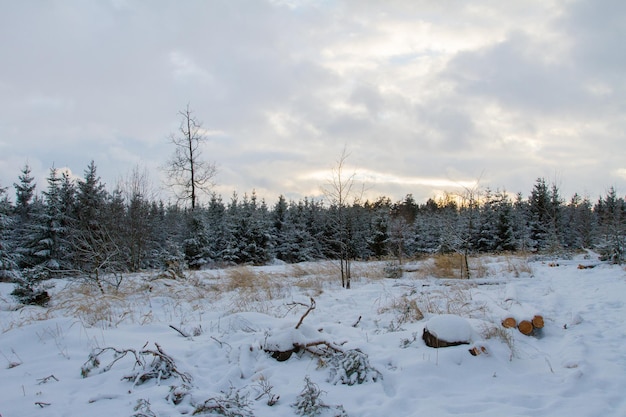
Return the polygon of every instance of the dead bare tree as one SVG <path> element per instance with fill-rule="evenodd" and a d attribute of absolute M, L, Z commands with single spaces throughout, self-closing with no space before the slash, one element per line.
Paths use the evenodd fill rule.
<path fill-rule="evenodd" d="M 346 174 L 345 167 L 349 154 L 345 146 L 342 152 L 338 159 L 326 186 L 322 187 L 322 191 L 334 211 L 335 215 L 332 221 L 335 234 L 335 242 L 338 247 L 338 254 L 340 261 L 341 279 L 342 287 L 349 289 L 351 285 L 351 262 L 352 254 L 350 249 L 351 245 L 351 229 L 352 225 L 349 218 L 348 202 L 351 198 L 354 204 L 359 201 L 364 191 L 364 186 L 357 190 L 356 177 L 356 171 L 350 174 Z"/>
<path fill-rule="evenodd" d="M 207 141 L 207 137 L 202 127 L 202 123 L 195 117 L 188 104 L 184 110 L 180 111 L 181 121 L 178 132 L 170 136 L 171 143 L 175 145 L 175 152 L 167 163 L 168 184 L 174 191 L 179 201 L 188 201 L 194 211 L 197 201 L 199 192 L 209 192 L 214 185 L 213 181 L 217 171 L 216 164 L 202 160 L 202 145 Z"/>

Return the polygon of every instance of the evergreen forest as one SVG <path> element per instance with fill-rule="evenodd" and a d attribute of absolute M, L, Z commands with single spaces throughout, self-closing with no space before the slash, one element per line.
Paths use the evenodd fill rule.
<path fill-rule="evenodd" d="M 0 280 L 22 283 L 24 288 L 32 290 L 37 283 L 56 277 L 89 277 L 101 286 L 102 280 L 121 279 L 122 274 L 144 270 L 197 269 L 243 264 L 260 265 L 278 261 L 289 263 L 327 259 L 369 260 L 374 259 L 401 260 L 427 254 L 456 252 L 468 255 L 505 252 L 550 253 L 592 249 L 611 262 L 622 263 L 626 241 L 626 203 L 612 187 L 595 201 L 577 194 L 568 199 L 561 196 L 557 186 L 539 177 L 527 196 L 489 189 L 469 190 L 460 196 L 448 196 L 418 204 L 410 194 L 396 203 L 385 196 L 373 201 L 332 202 L 311 198 L 291 202 L 282 196 L 269 204 L 254 193 L 239 195 L 234 192 L 227 201 L 215 194 L 192 209 L 182 204 L 168 203 L 150 198 L 141 181 L 132 181 L 111 191 L 100 181 L 95 163 L 91 162 L 84 172 L 84 177 L 76 181 L 54 168 L 50 169 L 46 189 L 37 191 L 29 166 L 22 168 L 11 197 L 9 187 L 0 187 Z"/>

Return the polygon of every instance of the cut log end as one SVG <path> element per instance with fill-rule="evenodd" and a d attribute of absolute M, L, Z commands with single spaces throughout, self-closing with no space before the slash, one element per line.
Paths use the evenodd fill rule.
<path fill-rule="evenodd" d="M 517 327 L 517 322 L 515 318 L 511 317 L 506 317 L 502 322 L 502 326 L 506 328 L 513 328 Z"/>
<path fill-rule="evenodd" d="M 542 316 L 540 315 L 535 315 L 532 320 L 532 324 L 534 328 L 540 329 L 544 327 L 544 320 Z"/>
<path fill-rule="evenodd" d="M 532 322 L 527 320 L 524 320 L 520 322 L 518 326 L 518 330 L 523 334 L 528 336 L 532 334 L 534 328 Z"/>

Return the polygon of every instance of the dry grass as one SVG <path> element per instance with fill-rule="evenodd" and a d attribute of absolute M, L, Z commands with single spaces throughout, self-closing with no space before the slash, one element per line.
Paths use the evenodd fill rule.
<path fill-rule="evenodd" d="M 480 256 L 476 257 L 473 257 L 469 259 L 470 274 L 472 278 L 484 278 L 493 275 L 493 271 L 488 267 L 484 257 Z"/>
<path fill-rule="evenodd" d="M 439 254 L 435 255 L 429 260 L 424 263 L 421 271 L 424 276 L 430 276 L 438 278 L 461 278 L 461 272 L 464 267 L 464 262 L 463 255 L 456 253 L 452 253 L 450 254 Z"/>
<path fill-rule="evenodd" d="M 144 324 L 161 321 L 181 323 L 189 319 L 185 315 L 207 307 L 207 301 L 215 299 L 220 295 L 216 285 L 207 284 L 196 276 L 192 275 L 185 279 L 174 280 L 157 278 L 149 279 L 136 275 L 127 277 L 116 290 L 107 291 L 103 294 L 97 286 L 90 282 L 81 280 L 72 282 L 55 296 L 48 310 L 52 314 L 59 313 L 77 318 L 85 327 L 94 327 L 109 328 L 116 327 L 122 323 L 133 323 Z M 153 304 L 159 304 L 159 309 L 153 309 Z M 161 312 L 160 316 L 155 315 L 154 310 Z"/>
<path fill-rule="evenodd" d="M 419 293 L 413 299 L 421 312 L 432 314 L 451 314 L 466 317 L 482 318 L 486 316 L 488 308 L 484 302 L 475 301 L 472 296 L 472 291 L 476 286 L 462 281 L 453 283 L 444 287 L 435 287 Z"/>
<path fill-rule="evenodd" d="M 399 326 L 405 323 L 411 323 L 419 321 L 423 319 L 424 315 L 419 307 L 416 298 L 411 298 L 407 295 L 402 296 L 397 298 L 393 298 L 390 303 L 378 309 L 378 313 L 381 314 L 391 312 L 395 313 L 394 325 Z"/>
<path fill-rule="evenodd" d="M 296 278 L 289 281 L 289 285 L 293 285 L 298 288 L 304 291 L 306 295 L 313 297 L 318 296 L 324 292 L 325 288 L 335 285 L 340 282 L 340 271 L 338 266 L 332 262 L 309 262 L 305 263 L 290 265 L 287 273 L 290 278 Z"/>
<path fill-rule="evenodd" d="M 516 277 L 527 276 L 533 276 L 534 274 L 531 265 L 530 265 L 526 256 L 511 256 L 513 255 L 505 257 L 507 265 L 507 271 L 511 274 Z"/>
<path fill-rule="evenodd" d="M 501 341 L 506 344 L 510 351 L 510 360 L 517 356 L 517 351 L 512 331 L 501 326 L 496 324 L 488 324 L 490 325 L 485 325 L 481 331 L 481 336 L 487 340 L 492 339 L 496 339 Z"/>
<path fill-rule="evenodd" d="M 271 301 L 284 298 L 288 290 L 286 279 L 286 275 L 282 273 L 269 273 L 263 270 L 244 266 L 245 267 L 237 267 L 226 270 L 223 278 L 224 282 L 223 290 L 232 293 L 230 312 L 254 311 L 269 314 L 274 310 Z"/>

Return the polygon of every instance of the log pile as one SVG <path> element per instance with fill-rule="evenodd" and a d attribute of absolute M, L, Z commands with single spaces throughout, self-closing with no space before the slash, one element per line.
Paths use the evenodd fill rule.
<path fill-rule="evenodd" d="M 511 284 L 507 286 L 503 308 L 497 313 L 501 319 L 501 323 L 504 328 L 516 328 L 523 334 L 529 336 L 539 336 L 544 326 L 544 319 L 538 309 L 525 303 L 519 302 L 515 285 Z"/>
<path fill-rule="evenodd" d="M 544 318 L 540 315 L 536 314 L 530 319 L 524 319 L 519 321 L 515 318 L 510 316 L 506 317 L 502 320 L 502 326 L 506 328 L 516 328 L 523 334 L 528 336 L 532 335 L 536 335 L 544 326 Z"/>

